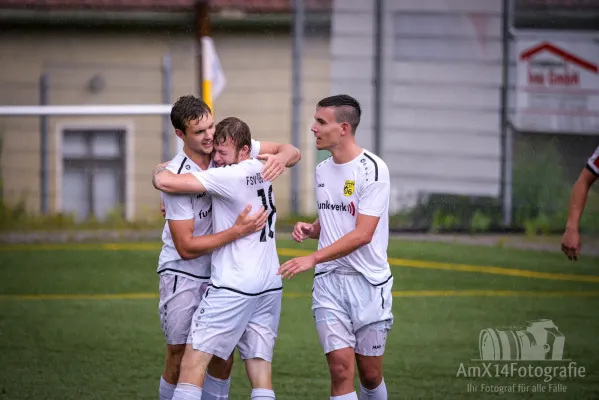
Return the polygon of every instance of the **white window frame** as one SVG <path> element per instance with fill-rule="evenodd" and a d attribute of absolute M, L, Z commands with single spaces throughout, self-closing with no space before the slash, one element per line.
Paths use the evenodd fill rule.
<path fill-rule="evenodd" d="M 64 132 L 67 130 L 117 130 L 124 131 L 125 155 L 125 180 L 124 184 L 125 190 L 125 218 L 128 222 L 134 220 L 135 214 L 135 209 L 134 148 L 134 124 L 130 121 L 117 121 L 111 122 L 89 120 L 83 123 L 77 122 L 60 122 L 56 124 L 55 135 L 56 140 L 55 163 L 55 212 L 63 212 L 63 206 L 62 202 L 63 196 L 62 190 L 63 172 L 63 148 Z"/>

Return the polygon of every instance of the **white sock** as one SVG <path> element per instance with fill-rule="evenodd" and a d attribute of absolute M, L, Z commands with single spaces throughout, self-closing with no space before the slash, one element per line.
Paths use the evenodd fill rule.
<path fill-rule="evenodd" d="M 202 388 L 192 384 L 186 383 L 178 383 L 173 396 L 172 400 L 202 400 Z"/>
<path fill-rule="evenodd" d="M 162 400 L 171 400 L 173 396 L 176 386 L 175 384 L 171 384 L 165 381 L 163 377 L 161 375 L 159 390 L 159 399 Z"/>
<path fill-rule="evenodd" d="M 383 378 L 381 384 L 377 388 L 373 389 L 367 389 L 360 385 L 361 387 L 360 400 L 387 400 L 387 389 Z"/>
<path fill-rule="evenodd" d="M 332 396 L 331 395 L 330 400 L 358 400 L 358 398 L 356 393 L 355 391 L 344 395 L 338 396 Z"/>
<path fill-rule="evenodd" d="M 275 395 L 273 390 L 267 389 L 262 389 L 258 388 L 260 389 L 252 389 L 251 396 L 251 400 L 264 400 L 275 399 Z"/>
<path fill-rule="evenodd" d="M 204 380 L 202 400 L 227 400 L 230 386 L 230 377 L 225 380 L 214 377 L 207 373 Z"/>

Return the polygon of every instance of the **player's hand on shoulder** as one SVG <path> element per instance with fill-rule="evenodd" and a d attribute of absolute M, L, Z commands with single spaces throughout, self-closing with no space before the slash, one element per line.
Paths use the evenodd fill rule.
<path fill-rule="evenodd" d="M 580 236 L 578 230 L 569 228 L 567 228 L 562 237 L 561 246 L 562 251 L 570 260 L 574 260 L 576 261 L 580 253 L 581 244 L 580 241 Z"/>
<path fill-rule="evenodd" d="M 261 230 L 265 227 L 268 218 L 268 214 L 264 207 L 260 207 L 260 208 L 255 214 L 249 215 L 252 208 L 249 204 L 240 214 L 237 218 L 235 224 L 239 230 L 239 232 L 242 237 Z"/>
<path fill-rule="evenodd" d="M 309 223 L 301 222 L 297 222 L 292 233 L 292 238 L 296 241 L 300 243 L 304 240 L 309 239 L 314 232 L 314 228 L 313 224 Z"/>
<path fill-rule="evenodd" d="M 156 165 L 153 172 L 153 175 L 155 175 L 163 171 L 167 170 L 167 168 L 170 162 L 164 162 Z"/>
<path fill-rule="evenodd" d="M 264 161 L 266 161 L 262 170 L 262 178 L 267 181 L 273 181 L 277 178 L 284 172 L 287 161 L 279 154 L 262 154 L 257 156 L 257 159 Z"/>

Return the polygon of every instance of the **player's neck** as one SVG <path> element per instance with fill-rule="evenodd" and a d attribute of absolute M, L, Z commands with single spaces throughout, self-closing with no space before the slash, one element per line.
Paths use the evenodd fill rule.
<path fill-rule="evenodd" d="M 191 150 L 186 146 L 184 146 L 183 151 L 187 157 L 203 170 L 208 169 L 210 164 L 211 159 L 211 155 L 197 153 Z"/>
<path fill-rule="evenodd" d="M 239 155 L 238 160 L 237 158 L 237 163 L 239 163 L 246 160 L 250 159 L 250 155 L 248 154 L 246 155 Z"/>
<path fill-rule="evenodd" d="M 341 143 L 335 147 L 330 150 L 333 158 L 333 161 L 337 164 L 344 164 L 349 162 L 353 160 L 360 155 L 363 150 L 355 141 L 349 141 L 346 143 Z"/>

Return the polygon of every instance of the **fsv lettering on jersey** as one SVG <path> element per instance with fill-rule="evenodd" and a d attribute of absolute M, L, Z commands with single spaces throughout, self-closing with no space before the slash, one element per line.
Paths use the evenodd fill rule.
<path fill-rule="evenodd" d="M 348 204 L 342 203 L 338 204 L 332 203 L 328 200 L 324 202 L 318 202 L 317 204 L 319 210 L 327 210 L 336 211 L 349 212 L 354 217 L 356 213 L 356 208 L 354 203 L 352 201 Z"/>
<path fill-rule="evenodd" d="M 261 174 L 262 173 L 257 173 L 257 174 L 249 176 L 246 176 L 246 183 L 248 186 L 252 186 L 263 183 L 264 182 L 262 177 Z"/>

